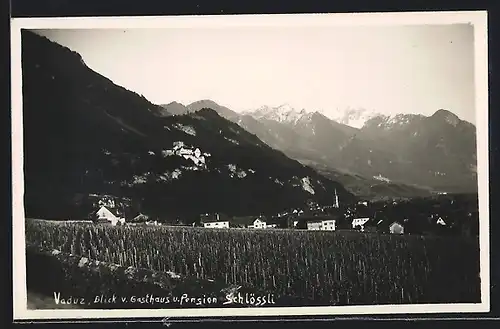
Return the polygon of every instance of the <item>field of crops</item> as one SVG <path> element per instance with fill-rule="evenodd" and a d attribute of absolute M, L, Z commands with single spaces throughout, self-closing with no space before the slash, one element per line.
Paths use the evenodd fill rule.
<path fill-rule="evenodd" d="M 479 271 L 479 246 L 477 240 L 454 237 L 442 237 L 400 236 L 369 234 L 348 234 L 337 232 L 311 232 L 300 230 L 269 230 L 219 229 L 170 227 L 129 227 L 95 226 L 91 224 L 57 223 L 34 220 L 26 220 L 26 242 L 46 248 L 53 248 L 94 259 L 125 265 L 163 271 L 172 271 L 185 275 L 249 286 L 278 295 L 285 295 L 311 299 L 325 305 L 341 305 L 458 302 L 480 302 Z"/>

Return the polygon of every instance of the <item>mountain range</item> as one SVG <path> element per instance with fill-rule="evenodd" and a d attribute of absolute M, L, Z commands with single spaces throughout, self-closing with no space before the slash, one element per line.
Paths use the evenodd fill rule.
<path fill-rule="evenodd" d="M 81 216 L 72 201 L 78 195 L 117 195 L 132 199 L 138 210 L 156 216 L 197 215 L 201 213 L 218 212 L 237 215 L 275 212 L 302 206 L 311 200 L 323 204 L 334 204 L 334 193 L 338 194 L 340 202 L 353 202 L 356 198 L 337 181 L 326 177 L 310 167 L 290 158 L 261 140 L 257 135 L 249 132 L 233 121 L 226 119 L 234 112 L 210 102 L 202 101 L 191 104 L 188 110 L 180 103 L 171 103 L 167 106 L 157 106 L 144 97 L 115 84 L 110 80 L 89 68 L 78 53 L 27 30 L 22 31 L 22 43 L 25 197 L 26 216 L 31 217 L 54 218 Z M 248 116 L 249 122 L 260 122 Z"/>
<path fill-rule="evenodd" d="M 214 109 L 222 116 L 236 123 L 257 136 L 268 145 L 342 183 L 352 192 L 364 197 L 406 197 L 427 195 L 436 192 L 473 192 L 477 191 L 476 129 L 474 125 L 459 118 L 449 110 L 439 109 L 431 116 L 412 114 L 398 114 L 389 116 L 362 109 L 347 109 L 336 121 L 321 113 L 295 109 L 288 104 L 275 107 L 263 106 L 257 109 L 238 113 L 209 100 L 201 100 L 183 107 L 178 103 L 177 113 L 184 113 L 197 110 L 202 106 Z M 161 105 L 170 113 L 171 104 Z"/>

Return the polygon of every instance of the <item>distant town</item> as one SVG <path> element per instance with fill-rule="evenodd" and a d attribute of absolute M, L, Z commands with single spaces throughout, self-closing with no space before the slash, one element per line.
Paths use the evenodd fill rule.
<path fill-rule="evenodd" d="M 317 231 L 344 231 L 348 230 L 367 233 L 463 235 L 468 236 L 477 235 L 479 223 L 477 201 L 473 195 L 451 195 L 441 194 L 431 198 L 415 198 L 407 200 L 375 201 L 360 200 L 353 204 L 345 205 L 339 204 L 339 197 L 335 194 L 331 205 L 320 205 L 310 200 L 305 207 L 290 209 L 274 214 L 258 214 L 243 216 L 233 216 L 222 213 L 204 213 L 189 220 L 180 216 L 167 220 L 149 215 L 143 212 L 132 212 L 128 209 L 129 199 L 106 195 L 92 194 L 92 210 L 87 219 L 67 220 L 71 222 L 86 222 L 98 225 L 155 226 L 174 226 L 201 227 L 209 229 L 219 229 L 240 228 L 261 230 L 266 229 L 291 229 Z"/>

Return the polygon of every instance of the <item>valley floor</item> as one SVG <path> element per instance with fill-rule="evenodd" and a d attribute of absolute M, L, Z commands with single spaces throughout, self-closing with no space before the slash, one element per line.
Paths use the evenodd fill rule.
<path fill-rule="evenodd" d="M 240 285 L 275 295 L 276 300 L 283 296 L 312 301 L 314 305 L 359 305 L 437 303 L 471 303 L 480 301 L 479 260 L 478 240 L 459 237 L 443 237 L 403 236 L 316 231 L 298 230 L 277 230 L 215 229 L 172 227 L 133 227 L 99 226 L 74 223 L 56 223 L 27 220 L 26 225 L 26 242 L 47 250 L 57 249 L 65 253 L 84 256 L 94 260 L 130 267 L 147 269 L 161 273 L 171 272 L 201 280 L 220 282 L 229 285 Z M 36 278 L 44 270 L 53 273 L 48 267 L 56 264 L 46 266 L 28 261 L 28 277 Z M 74 281 L 87 280 L 76 265 L 64 274 Z M 50 305 L 48 300 L 35 295 L 31 295 L 31 306 Z M 116 289 L 126 289 L 125 285 Z"/>

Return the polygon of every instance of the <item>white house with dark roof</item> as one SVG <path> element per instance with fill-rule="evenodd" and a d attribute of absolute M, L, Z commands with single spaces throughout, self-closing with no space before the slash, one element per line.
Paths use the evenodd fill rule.
<path fill-rule="evenodd" d="M 145 215 L 146 214 L 139 213 L 137 216 L 132 219 L 132 222 L 145 222 L 149 220 L 149 216 Z"/>
<path fill-rule="evenodd" d="M 256 218 L 253 222 L 253 223 L 249 228 L 261 229 L 265 229 L 267 226 L 267 222 L 259 218 Z"/>
<path fill-rule="evenodd" d="M 125 224 L 125 218 L 123 218 L 117 215 L 116 211 L 112 211 L 106 207 L 102 205 L 96 213 L 98 223 L 104 223 L 108 222 L 112 225 L 114 226 L 118 224 Z"/>
<path fill-rule="evenodd" d="M 230 227 L 229 222 L 229 220 L 220 220 L 220 216 L 217 212 L 214 216 L 210 216 L 209 214 L 205 214 L 205 218 L 207 218 L 203 220 L 203 226 L 206 228 L 228 228 Z"/>

